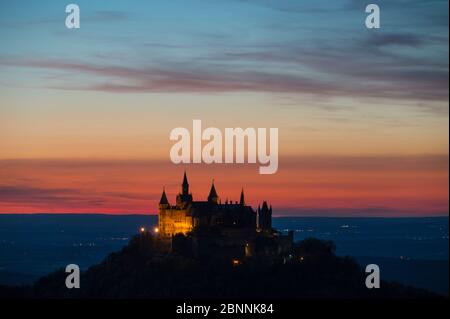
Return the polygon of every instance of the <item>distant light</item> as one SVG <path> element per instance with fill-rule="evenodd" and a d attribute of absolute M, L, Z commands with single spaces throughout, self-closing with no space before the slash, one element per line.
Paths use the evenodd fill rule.
<path fill-rule="evenodd" d="M 154 230 L 155 233 L 158 233 L 159 232 L 159 228 L 157 227 L 155 227 Z"/>
<path fill-rule="evenodd" d="M 239 264 L 241 263 L 239 259 L 233 259 L 232 262 L 233 266 L 241 265 Z"/>
<path fill-rule="evenodd" d="M 145 232 L 145 228 L 143 227 L 141 227 L 140 230 L 141 233 Z"/>

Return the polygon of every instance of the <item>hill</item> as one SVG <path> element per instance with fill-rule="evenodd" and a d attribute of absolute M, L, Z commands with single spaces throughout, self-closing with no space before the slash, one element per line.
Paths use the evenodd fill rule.
<path fill-rule="evenodd" d="M 161 247 L 160 242 L 149 234 L 135 236 L 120 252 L 110 254 L 103 262 L 90 268 L 81 274 L 81 289 L 70 289 L 65 288 L 65 279 L 67 275 L 62 269 L 40 279 L 32 287 L 0 287 L 0 296 L 11 298 L 29 297 L 34 298 L 255 298 L 267 299 L 298 298 L 434 298 L 439 296 L 424 290 L 407 287 L 397 283 L 382 281 L 380 289 L 367 289 L 365 285 L 366 274 L 356 261 L 349 257 L 339 257 L 335 255 L 334 243 L 311 238 L 296 243 L 290 254 L 276 258 L 256 257 L 247 259 L 238 264 L 226 259 L 216 257 L 196 259 L 185 255 L 181 252 L 169 253 Z"/>

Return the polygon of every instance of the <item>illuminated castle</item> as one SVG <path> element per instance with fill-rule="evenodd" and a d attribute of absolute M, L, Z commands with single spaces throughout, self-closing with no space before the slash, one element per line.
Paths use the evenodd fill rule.
<path fill-rule="evenodd" d="M 177 196 L 175 205 L 171 205 L 168 200 L 164 189 L 159 204 L 158 213 L 159 235 L 166 237 L 170 237 L 179 233 L 186 234 L 198 227 L 216 227 L 224 230 L 249 233 L 256 232 L 268 233 L 272 232 L 272 207 L 265 202 L 255 212 L 251 206 L 245 204 L 244 190 L 242 189 L 239 202 L 229 202 L 227 199 L 223 204 L 218 195 L 213 182 L 208 196 L 206 201 L 194 201 L 192 195 L 189 191 L 189 184 L 185 172 L 184 175 L 181 191 Z"/>

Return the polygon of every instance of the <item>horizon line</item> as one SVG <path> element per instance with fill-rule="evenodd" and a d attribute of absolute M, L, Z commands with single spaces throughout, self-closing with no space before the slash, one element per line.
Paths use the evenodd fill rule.
<path fill-rule="evenodd" d="M 447 212 L 447 215 L 435 215 L 421 216 L 417 215 L 401 216 L 397 215 L 393 216 L 371 216 L 355 215 L 353 216 L 349 215 L 345 216 L 327 215 L 276 215 L 272 218 L 334 218 L 338 219 L 342 218 L 377 219 L 399 219 L 412 218 L 416 219 L 435 218 L 445 218 L 449 219 L 450 217 Z M 126 213 L 117 214 L 111 213 L 79 213 L 75 212 L 61 213 L 42 212 L 22 213 L 6 213 L 0 212 L 0 216 L 7 216 L 28 215 L 26 216 L 35 215 L 60 215 L 83 216 L 96 216 L 96 215 L 117 217 L 124 216 L 153 216 L 157 217 L 159 214 L 133 213 L 128 214 Z"/>

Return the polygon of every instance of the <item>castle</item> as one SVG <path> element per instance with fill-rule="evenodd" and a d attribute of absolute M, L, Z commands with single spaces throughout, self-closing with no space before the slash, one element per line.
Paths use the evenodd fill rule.
<path fill-rule="evenodd" d="M 159 203 L 158 216 L 159 231 L 162 236 L 172 236 L 179 233 L 186 234 L 199 226 L 216 226 L 225 229 L 236 229 L 262 231 L 270 231 L 272 227 L 272 207 L 269 208 L 267 201 L 263 203 L 262 208 L 258 208 L 256 212 L 249 206 L 245 202 L 244 192 L 242 188 L 239 202 L 228 202 L 222 203 L 218 195 L 213 181 L 209 194 L 206 201 L 194 201 L 192 195 L 189 191 L 189 184 L 185 172 L 184 175 L 181 191 L 176 198 L 176 205 L 170 205 L 164 189 Z"/>
<path fill-rule="evenodd" d="M 213 181 L 206 201 L 194 201 L 192 195 L 189 191 L 189 184 L 185 171 L 180 193 L 176 197 L 176 205 L 170 205 L 164 188 L 158 207 L 158 224 L 159 236 L 169 239 L 181 234 L 193 237 L 193 231 L 201 229 L 215 229 L 218 235 L 213 238 L 203 239 L 194 236 L 195 247 L 205 246 L 205 242 L 213 244 L 215 248 L 219 247 L 235 248 L 235 256 L 239 258 L 241 254 L 246 256 L 253 255 L 256 250 L 267 251 L 269 248 L 277 253 L 287 249 L 292 245 L 293 233 L 285 236 L 272 228 L 272 207 L 268 205 L 266 201 L 256 210 L 246 204 L 243 188 L 241 191 L 239 203 L 226 200 L 223 204 L 218 194 Z M 262 240 L 266 244 L 262 247 L 257 247 Z"/>

